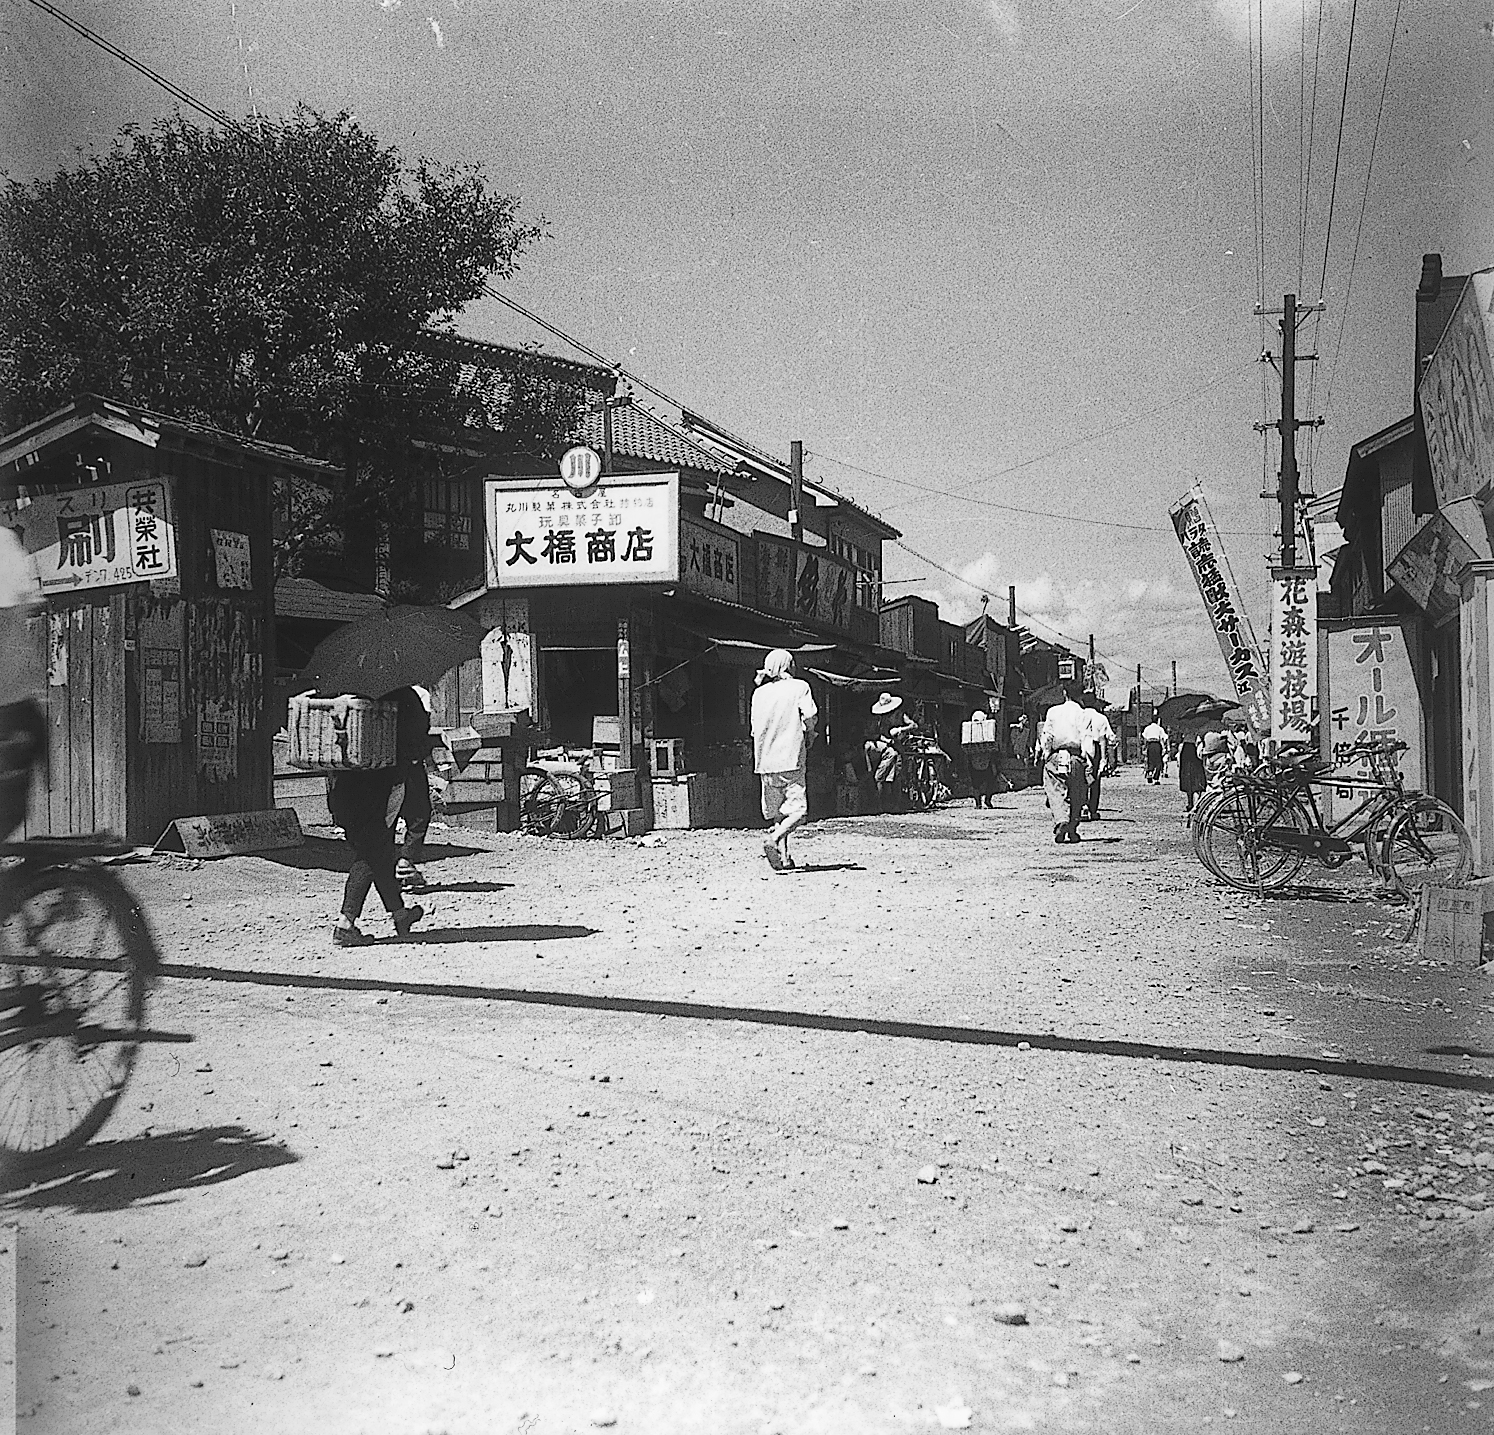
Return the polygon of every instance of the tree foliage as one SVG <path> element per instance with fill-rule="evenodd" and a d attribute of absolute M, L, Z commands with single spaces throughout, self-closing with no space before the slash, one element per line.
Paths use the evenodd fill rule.
<path fill-rule="evenodd" d="M 515 197 L 491 194 L 478 167 L 407 163 L 344 113 L 329 117 L 306 108 L 240 129 L 204 129 L 179 116 L 122 132 L 111 148 L 41 181 L 6 184 L 0 195 L 0 416 L 6 430 L 44 415 L 84 391 L 288 445 L 345 466 L 351 511 L 385 519 L 403 512 L 418 460 L 411 444 L 473 427 L 472 405 L 459 391 L 455 361 L 419 350 L 422 330 L 450 327 L 454 313 L 481 293 L 485 279 L 509 277 L 542 228 L 521 219 Z M 544 398 L 517 384 L 498 426 L 525 446 L 562 437 L 575 418 L 574 400 Z M 303 539 L 316 531 L 316 519 L 290 526 Z M 494 414 L 480 416 L 491 438 Z"/>

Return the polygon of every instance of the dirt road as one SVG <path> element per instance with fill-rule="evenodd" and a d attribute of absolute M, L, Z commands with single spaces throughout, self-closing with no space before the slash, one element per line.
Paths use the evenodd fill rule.
<path fill-rule="evenodd" d="M 86 1152 L 8 1200 L 21 1231 L 20 1428 L 31 1435 L 106 1432 L 869 1432 L 899 1430 L 1438 1432 L 1489 1429 L 1494 1408 L 1494 1296 L 1485 1195 L 1494 1155 L 1494 1060 L 1483 976 L 1426 965 L 1399 943 L 1407 918 L 1354 886 L 1264 903 L 1208 883 L 1187 847 L 1174 792 L 1123 774 L 1079 847 L 1057 847 L 1036 792 L 914 817 L 837 820 L 805 830 L 797 874 L 771 876 L 753 833 L 666 833 L 659 845 L 450 838 L 427 867 L 435 909 L 419 942 L 337 951 L 328 942 L 343 849 L 323 839 L 287 855 L 124 868 L 155 923 L 168 966 L 150 1020 L 195 1042 L 147 1048 L 119 1112 Z"/>

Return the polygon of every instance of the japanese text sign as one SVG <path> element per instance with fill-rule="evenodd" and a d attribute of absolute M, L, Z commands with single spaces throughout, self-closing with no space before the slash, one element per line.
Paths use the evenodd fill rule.
<path fill-rule="evenodd" d="M 1201 490 L 1196 489 L 1170 509 L 1178 539 L 1188 559 L 1238 699 L 1257 733 L 1267 731 L 1272 721 L 1267 710 L 1265 666 L 1257 640 L 1227 563 L 1221 563 L 1222 545 Z"/>
<path fill-rule="evenodd" d="M 1272 568 L 1273 603 L 1271 633 L 1270 700 L 1271 736 L 1278 742 L 1307 741 L 1316 716 L 1317 678 L 1316 598 L 1316 570 Z"/>
<path fill-rule="evenodd" d="M 688 590 L 735 603 L 740 601 L 740 537 L 722 526 L 681 515 L 680 582 Z"/>
<path fill-rule="evenodd" d="M 584 497 L 572 494 L 559 479 L 489 480 L 486 485 L 486 554 L 488 587 L 501 589 L 629 583 L 671 583 L 680 579 L 678 475 L 608 476 Z"/>
<path fill-rule="evenodd" d="M 162 479 L 135 482 L 87 487 L 38 496 L 25 506 L 7 510 L 2 521 L 18 531 L 35 564 L 44 594 L 173 578 L 177 575 L 175 528 L 168 484 Z"/>
<path fill-rule="evenodd" d="M 237 531 L 210 529 L 214 552 L 216 581 L 220 589 L 248 589 L 252 588 L 251 571 L 251 551 L 249 536 Z"/>
<path fill-rule="evenodd" d="M 1323 633 L 1327 657 L 1327 692 L 1321 705 L 1326 714 L 1331 755 L 1341 767 L 1345 750 L 1362 738 L 1385 739 L 1407 743 L 1407 750 L 1400 755 L 1399 767 L 1407 787 L 1423 786 L 1424 762 L 1421 708 L 1411 646 L 1405 626 L 1391 617 L 1334 625 Z M 1360 761 L 1359 774 L 1368 775 L 1368 764 Z"/>
<path fill-rule="evenodd" d="M 824 551 L 761 533 L 756 538 L 758 565 L 758 605 L 765 610 L 812 621 L 841 632 L 855 633 L 860 619 L 866 616 L 853 602 L 858 573 L 850 564 Z"/>
<path fill-rule="evenodd" d="M 1417 394 L 1425 432 L 1429 463 L 1439 507 L 1463 497 L 1485 498 L 1494 487 L 1494 369 L 1490 359 L 1488 306 L 1494 298 L 1494 275 L 1474 275 L 1464 291 L 1418 385 Z"/>

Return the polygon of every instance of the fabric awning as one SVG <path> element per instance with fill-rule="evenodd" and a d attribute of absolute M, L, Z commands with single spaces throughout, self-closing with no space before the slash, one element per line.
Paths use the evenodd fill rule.
<path fill-rule="evenodd" d="M 832 687 L 840 690 L 859 693 L 878 693 L 886 691 L 897 691 L 901 685 L 901 678 L 894 674 L 882 676 L 852 677 L 828 672 L 811 667 L 808 671 L 811 676 L 823 681 Z"/>

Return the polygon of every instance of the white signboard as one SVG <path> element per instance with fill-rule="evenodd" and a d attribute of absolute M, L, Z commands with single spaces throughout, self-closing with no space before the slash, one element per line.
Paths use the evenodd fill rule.
<path fill-rule="evenodd" d="M 0 520 L 17 531 L 32 558 L 45 594 L 174 578 L 178 573 L 174 525 L 168 485 L 163 479 L 137 482 L 89 487 L 38 496 L 23 507 L 8 509 Z"/>
<path fill-rule="evenodd" d="M 561 479 L 489 480 L 485 487 L 487 586 L 500 589 L 675 582 L 679 579 L 678 474 L 609 476 L 585 497 L 572 494 Z"/>
<path fill-rule="evenodd" d="M 1308 741 L 1316 714 L 1317 683 L 1316 570 L 1273 568 L 1270 682 L 1270 705 L 1271 737 L 1278 742 Z"/>
<path fill-rule="evenodd" d="M 1342 767 L 1344 750 L 1363 738 L 1384 739 L 1407 743 L 1407 751 L 1400 755 L 1399 767 L 1407 788 L 1424 787 L 1424 762 L 1421 702 L 1406 628 L 1393 618 L 1381 617 L 1342 627 L 1336 624 L 1324 634 L 1328 663 L 1328 690 L 1324 703 L 1331 757 Z M 1353 770 L 1368 777 L 1369 764 L 1361 760 Z"/>
<path fill-rule="evenodd" d="M 1417 395 L 1422 415 L 1430 467 L 1439 507 L 1463 497 L 1485 498 L 1494 487 L 1494 366 L 1491 362 L 1489 305 L 1494 298 L 1494 274 L 1473 275 L 1452 315 L 1418 385 Z"/>
<path fill-rule="evenodd" d="M 251 589 L 250 541 L 248 535 L 233 531 L 211 529 L 211 536 L 214 550 L 217 586 L 221 589 Z"/>

